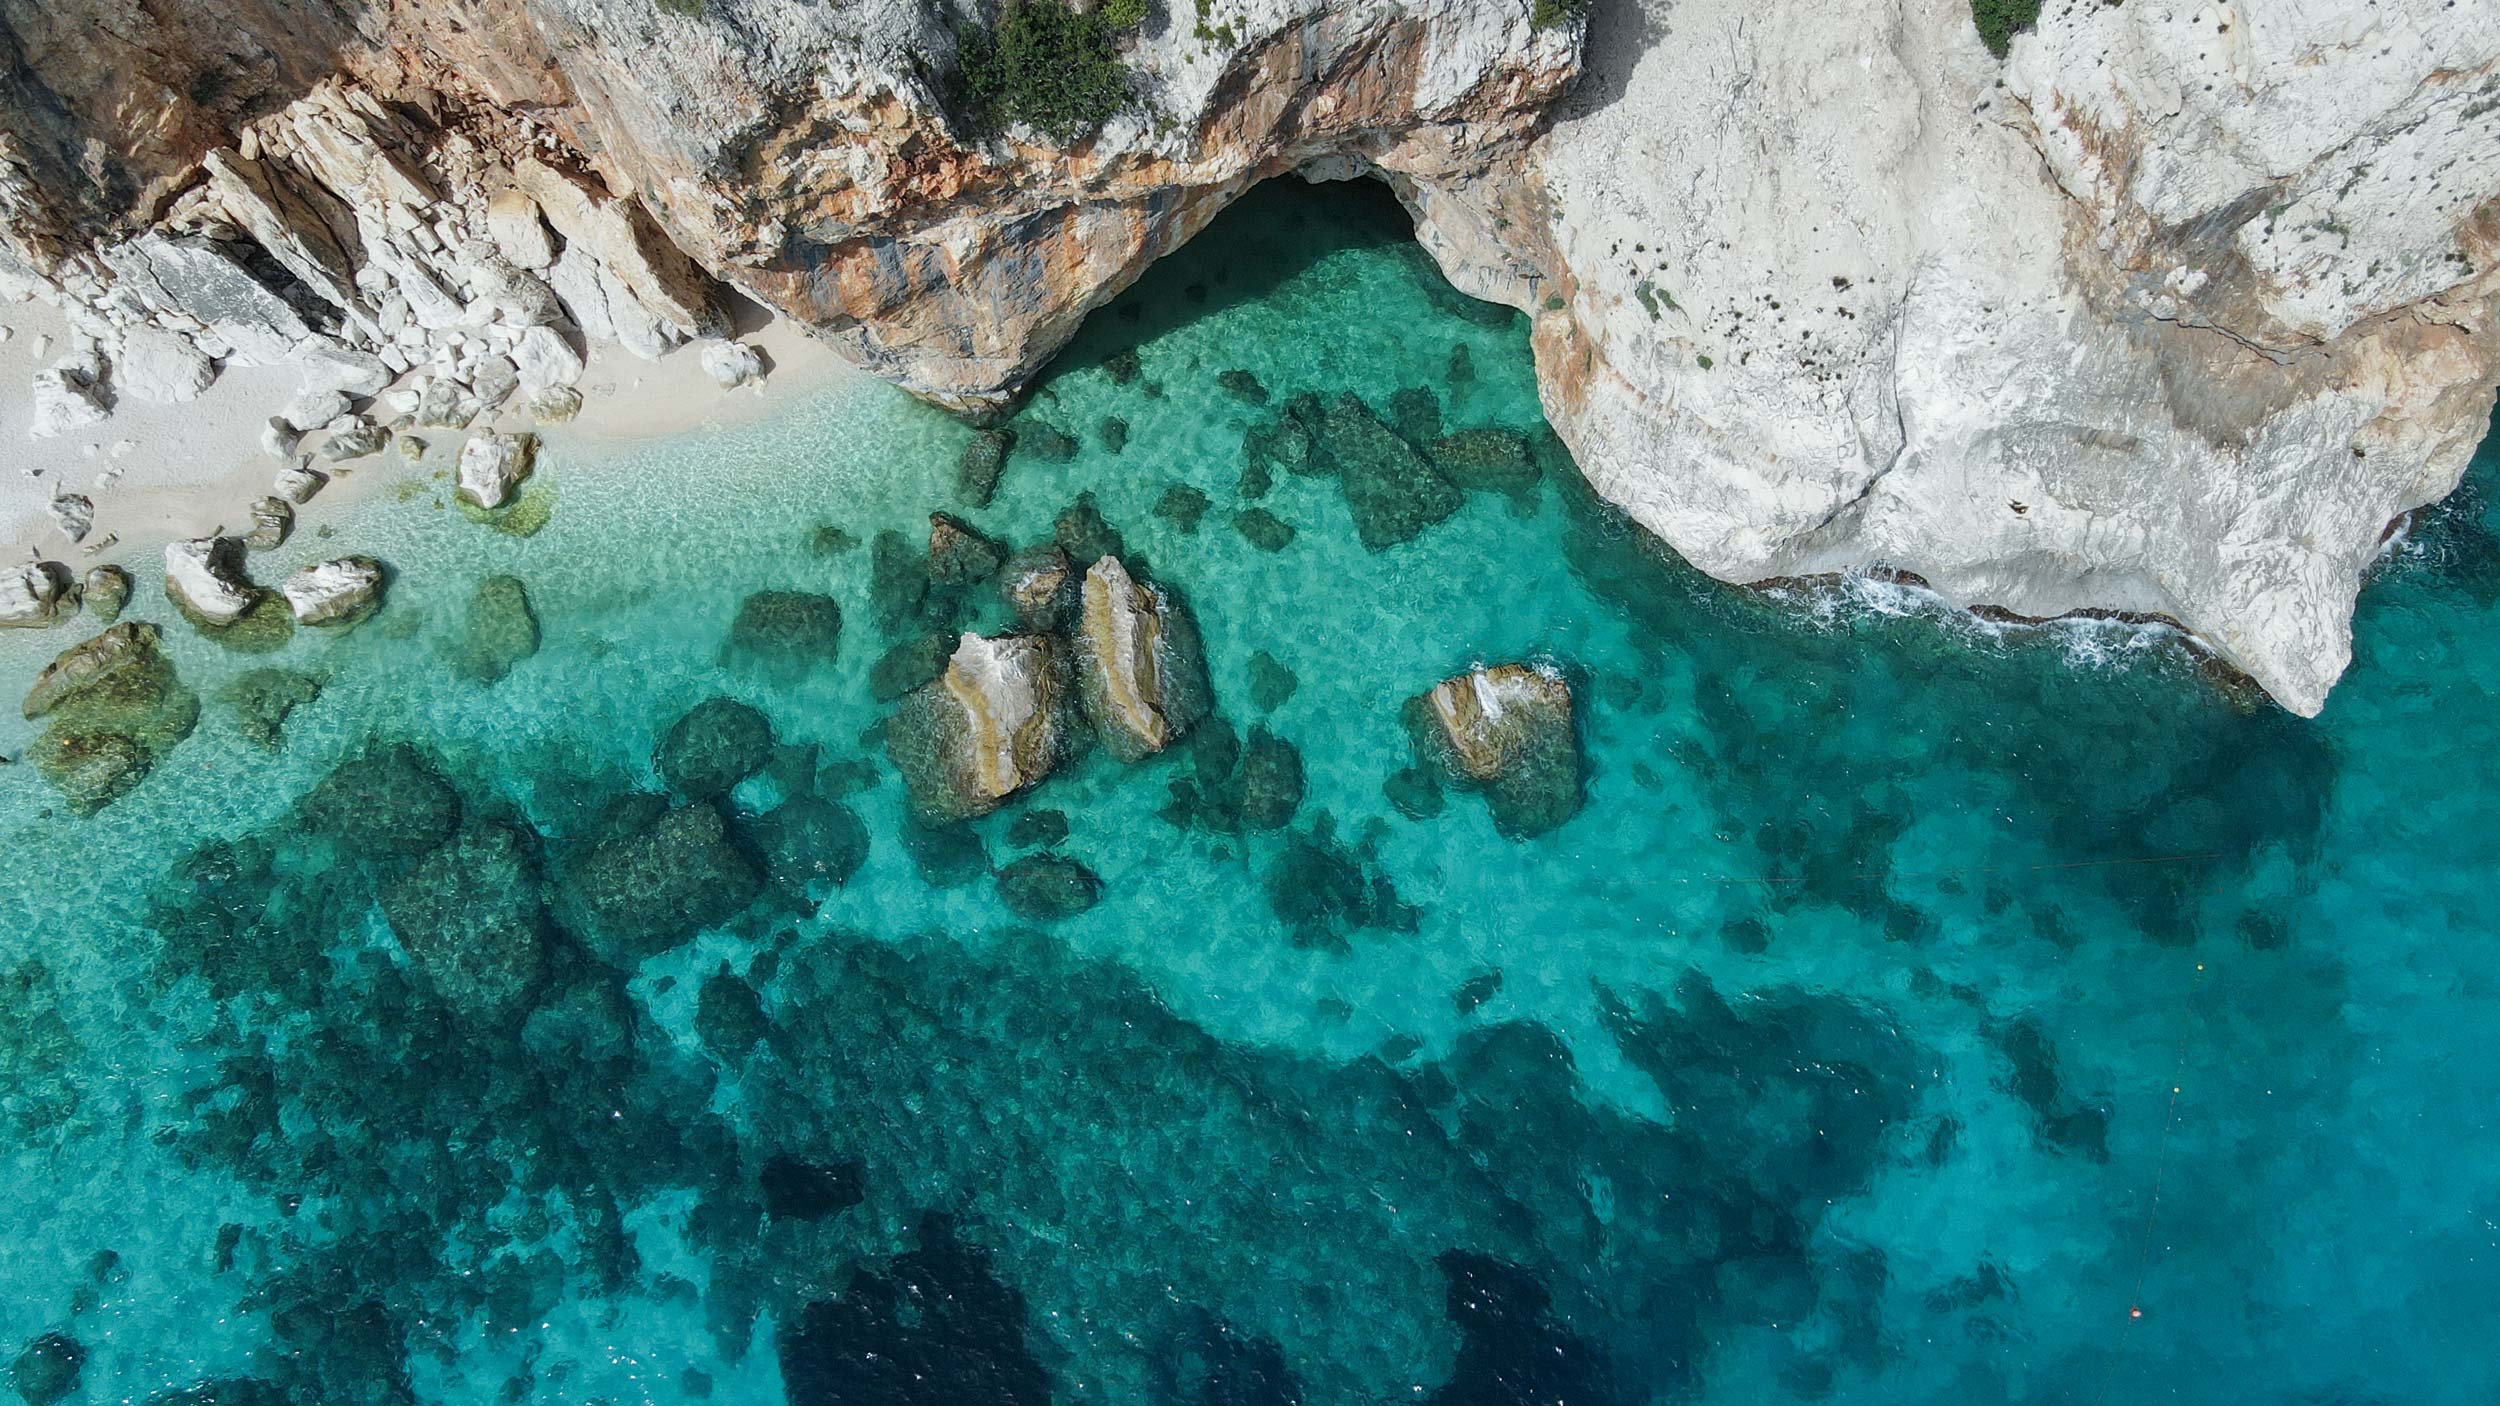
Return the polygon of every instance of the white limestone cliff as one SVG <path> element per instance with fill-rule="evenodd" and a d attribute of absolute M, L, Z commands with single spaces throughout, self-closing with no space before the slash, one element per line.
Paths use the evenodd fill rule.
<path fill-rule="evenodd" d="M 2500 2 L 2311 0 L 2051 6 L 2001 65 L 1979 44 L 1964 0 L 1874 0 L 1847 6 L 1751 0 L 1651 0 L 1605 10 L 1588 41 L 1589 75 L 1528 153 L 1518 186 L 1409 190 L 1431 247 L 1461 285 L 1532 310 L 1546 409 L 1593 485 L 1708 573 L 1738 582 L 1879 567 L 1911 572 L 1953 601 L 2038 617 L 2107 610 L 2176 620 L 2296 712 L 2315 713 L 2349 660 L 2353 599 L 2393 522 L 2452 490 L 2487 425 L 2500 363 Z"/>

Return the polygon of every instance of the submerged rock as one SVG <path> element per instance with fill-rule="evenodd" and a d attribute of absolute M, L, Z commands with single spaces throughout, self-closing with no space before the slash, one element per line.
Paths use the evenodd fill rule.
<path fill-rule="evenodd" d="M 1059 761 L 1068 743 L 1066 668 L 1050 636 L 1012 635 L 990 638 L 968 633 L 962 635 L 942 677 L 907 696 L 886 725 L 887 752 L 904 778 L 915 808 L 930 819 L 955 820 L 988 813 L 1010 796 L 1046 777 Z"/>
<path fill-rule="evenodd" d="M 883 652 L 871 667 L 869 683 L 871 698 L 881 703 L 894 703 L 942 675 L 955 646 L 955 638 L 938 632 L 930 632 L 908 637 Z"/>
<path fill-rule="evenodd" d="M 501 824 L 471 824 L 423 856 L 413 869 L 382 890 L 381 905 L 396 938 L 446 1005 L 482 1025 L 503 1028 L 519 1025 L 548 977 L 548 925 L 536 867 L 527 839 Z"/>
<path fill-rule="evenodd" d="M 933 581 L 954 585 L 968 585 L 986 580 L 999 571 L 1009 557 L 1005 548 L 962 521 L 944 513 L 931 514 L 927 551 L 928 572 Z"/>
<path fill-rule="evenodd" d="M 958 485 L 960 494 L 967 505 L 974 508 L 987 507 L 993 499 L 1016 438 L 1011 432 L 1001 429 L 987 429 L 976 433 L 961 455 L 958 464 Z"/>
<path fill-rule="evenodd" d="M 622 825 L 575 856 L 565 875 L 565 897 L 582 919 L 578 927 L 602 958 L 621 965 L 633 965 L 740 911 L 757 896 L 762 882 L 746 858 L 728 841 L 724 820 L 709 802 L 693 801 L 662 812 L 644 822 Z"/>
<path fill-rule="evenodd" d="M 1117 557 L 1105 556 L 1095 562 L 1084 578 L 1078 653 L 1079 690 L 1086 716 L 1109 751 L 1124 762 L 1135 762 L 1162 749 L 1187 732 L 1209 708 L 1210 694 L 1195 627 L 1185 607 L 1160 586 L 1134 580 Z"/>
<path fill-rule="evenodd" d="M 739 1060 L 771 1035 L 771 1023 L 753 986 L 724 961 L 700 983 L 693 1029 L 703 1046 L 717 1057 L 731 1061 Z"/>
<path fill-rule="evenodd" d="M 870 604 L 879 629 L 889 637 L 919 619 L 930 585 L 927 559 L 901 532 L 889 529 L 879 532 L 871 543 Z"/>
<path fill-rule="evenodd" d="M 1016 451 L 1050 463 L 1068 463 L 1076 457 L 1081 447 L 1076 439 L 1054 425 L 1041 420 L 1026 420 L 1019 425 L 1014 446 Z"/>
<path fill-rule="evenodd" d="M 1414 448 L 1378 420 L 1358 396 L 1343 392 L 1329 401 L 1319 426 L 1320 450 L 1334 470 L 1363 546 L 1376 552 L 1413 539 L 1430 526 L 1448 518 L 1463 505 L 1465 495 Z"/>
<path fill-rule="evenodd" d="M 1123 556 L 1127 552 L 1121 536 L 1102 515 L 1091 493 L 1083 491 L 1071 505 L 1057 516 L 1054 523 L 1054 540 L 1075 562 L 1092 562 L 1104 556 Z"/>
<path fill-rule="evenodd" d="M 809 1162 L 778 1153 L 766 1161 L 758 1180 L 767 1214 L 775 1219 L 820 1220 L 863 1202 L 865 1165 L 856 1159 L 830 1163 Z"/>
<path fill-rule="evenodd" d="M 1008 830 L 1008 843 L 1014 847 L 1028 849 L 1052 847 L 1064 841 L 1070 833 L 1070 824 L 1064 812 L 1047 808 L 1030 810 L 1017 817 Z"/>
<path fill-rule="evenodd" d="M 263 598 L 264 592 L 245 576 L 243 541 L 232 536 L 179 541 L 166 546 L 164 553 L 166 595 L 179 611 L 195 623 L 214 627 L 234 625 Z"/>
<path fill-rule="evenodd" d="M 1293 527 L 1265 508 L 1253 507 L 1235 513 L 1232 518 L 1236 530 L 1244 539 L 1259 550 L 1271 553 L 1280 552 L 1292 542 L 1297 534 Z"/>
<path fill-rule="evenodd" d="M 67 1334 L 55 1331 L 36 1336 L 11 1362 L 7 1371 L 11 1387 L 27 1406 L 56 1406 L 77 1392 L 88 1353 L 81 1343 Z"/>
<path fill-rule="evenodd" d="M 723 664 L 749 666 L 776 682 L 794 683 L 837 658 L 842 621 L 839 603 L 830 596 L 808 592 L 771 590 L 752 593 L 742 601 L 722 651 Z"/>
<path fill-rule="evenodd" d="M 864 863 L 871 845 L 870 831 L 850 807 L 816 796 L 798 795 L 747 823 L 744 830 L 750 846 L 762 863 L 766 879 L 795 901 L 811 899 L 817 885 L 838 887 L 846 884 Z"/>
<path fill-rule="evenodd" d="M 1080 599 L 1079 577 L 1067 552 L 1055 544 L 1021 550 L 1009 558 L 1001 569 L 1000 586 L 1002 597 L 1021 625 L 1036 631 L 1052 631 L 1075 615 Z"/>
<path fill-rule="evenodd" d="M 234 711 L 237 729 L 246 739 L 265 749 L 275 749 L 283 743 L 283 724 L 293 710 L 316 699 L 322 686 L 319 679 L 306 674 L 277 667 L 249 670 L 219 692 L 218 697 Z"/>
<path fill-rule="evenodd" d="M 1531 492 L 1541 480 L 1541 470 L 1532 455 L 1528 438 L 1517 431 L 1500 428 L 1478 428 L 1458 431 L 1438 438 L 1430 447 L 1433 462 L 1447 478 L 1464 490 L 1482 490 L 1517 496 Z"/>
<path fill-rule="evenodd" d="M 160 650 L 157 626 L 125 621 L 62 653 L 38 675 L 21 708 L 27 719 L 49 718 L 46 729 L 28 751 L 27 758 L 78 814 L 92 814 L 137 785 L 164 754 L 189 735 L 198 720 L 199 704 Z"/>
<path fill-rule="evenodd" d="M 775 737 L 769 719 L 755 708 L 730 698 L 714 697 L 695 705 L 670 728 L 657 749 L 655 765 L 670 788 L 691 799 L 702 800 L 724 795 L 770 760 Z"/>
<path fill-rule="evenodd" d="M 988 854 L 980 835 L 969 825 L 958 822 L 933 824 L 912 817 L 903 826 L 902 837 L 905 850 L 925 882 L 939 889 L 960 888 L 990 874 Z"/>
<path fill-rule="evenodd" d="M 1053 854 L 1044 853 L 1024 856 L 1006 865 L 996 876 L 1000 896 L 1010 910 L 1032 921 L 1054 921 L 1090 910 L 1101 898 L 1101 879 L 1081 863 Z"/>
<path fill-rule="evenodd" d="M 381 564 L 371 557 L 349 556 L 316 563 L 287 578 L 279 588 L 298 624 L 317 627 L 354 625 L 382 607 L 385 575 Z"/>
<path fill-rule="evenodd" d="M 1515 663 L 1478 669 L 1442 682 L 1410 705 L 1410 723 L 1422 751 L 1461 782 L 1483 789 L 1497 829 L 1511 838 L 1529 838 L 1557 828 L 1579 810 L 1582 796 L 1582 765 L 1571 690 L 1558 674 Z"/>
<path fill-rule="evenodd" d="M 1317 452 L 1311 423 L 1294 407 L 1288 407 L 1288 411 L 1245 432 L 1243 440 L 1244 482 L 1241 496 L 1253 498 L 1265 495 L 1276 470 L 1302 476 L 1321 476 L 1330 471 L 1330 466 Z M 1305 397 L 1296 397 L 1297 406 L 1312 410 Z"/>
<path fill-rule="evenodd" d="M 458 460 L 457 479 L 459 496 L 474 507 L 489 511 L 503 507 L 519 484 L 528 478 L 534 470 L 535 435 L 489 433 L 474 434 L 463 446 Z"/>
<path fill-rule="evenodd" d="M 1270 397 L 1269 390 L 1254 373 L 1245 369 L 1231 369 L 1220 373 L 1217 379 L 1220 387 L 1237 399 L 1250 405 L 1265 405 Z"/>
<path fill-rule="evenodd" d="M 91 568 L 82 580 L 82 595 L 88 613 L 98 626 L 110 626 L 118 620 L 126 607 L 133 590 L 133 582 L 128 572 L 119 566 L 107 564 Z"/>
<path fill-rule="evenodd" d="M 483 579 L 472 593 L 466 612 L 463 633 L 451 652 L 453 667 L 463 676 L 482 683 L 493 683 L 504 677 L 514 665 L 536 654 L 541 640 L 540 626 L 526 587 L 519 578 L 497 574 Z"/>
<path fill-rule="evenodd" d="M 458 826 L 462 807 L 457 791 L 412 746 L 399 741 L 376 746 L 361 756 L 343 762 L 309 792 L 298 805 L 297 815 L 304 829 L 329 840 L 344 856 L 419 855 L 448 839 Z"/>
<path fill-rule="evenodd" d="M 1352 935 L 1366 929 L 1413 932 L 1420 918 L 1415 908 L 1400 901 L 1388 877 L 1371 867 L 1368 856 L 1349 850 L 1334 838 L 1332 821 L 1323 813 L 1308 832 L 1290 836 L 1267 874 L 1266 892 L 1271 907 L 1298 946 L 1343 949 Z"/>
<path fill-rule="evenodd" d="M 1298 689 L 1299 680 L 1293 671 L 1263 649 L 1251 654 L 1248 667 L 1250 698 L 1253 706 L 1264 712 L 1272 712 L 1289 700 Z"/>
<path fill-rule="evenodd" d="M 1211 504 L 1205 493 L 1188 484 L 1174 484 L 1169 486 L 1159 498 L 1153 510 L 1155 515 L 1173 524 L 1175 528 L 1185 534 L 1194 534 Z"/>

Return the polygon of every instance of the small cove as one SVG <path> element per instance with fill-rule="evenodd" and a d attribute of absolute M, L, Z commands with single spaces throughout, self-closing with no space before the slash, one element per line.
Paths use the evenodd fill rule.
<path fill-rule="evenodd" d="M 246 657 L 196 636 L 143 578 L 132 615 L 156 621 L 204 719 L 142 786 L 76 821 L 26 765 L 0 769 L 0 1177 L 10 1190 L 0 1281 L 0 1357 L 51 1331 L 81 1345 L 81 1399 L 207 1401 L 1508 1401 L 2487 1400 L 2494 1078 L 2474 1055 L 2500 1016 L 2479 952 L 2500 918 L 2485 878 L 2500 855 L 2500 521 L 2489 445 L 2462 493 L 2424 517 L 2363 597 L 2354 670 L 2315 723 L 2225 697 L 2162 635 L 2112 623 L 2002 630 L 1858 584 L 1798 605 L 1708 583 L 1591 499 L 1549 448 L 1532 489 L 1484 492 L 1401 546 L 1366 549 L 1335 483 L 1286 473 L 1245 499 L 1243 442 L 1296 394 L 1354 392 L 1385 420 L 1419 386 L 1444 427 L 1543 433 L 1522 324 L 1442 285 L 1378 191 L 1263 188 L 1092 321 L 1027 408 L 994 501 L 968 507 L 956 471 L 972 430 L 880 386 L 856 385 L 737 429 L 618 449 L 549 441 L 534 535 L 490 531 L 422 474 L 254 571 L 354 549 L 394 565 L 391 604 L 359 629 Z M 1197 617 L 1223 723 L 1291 743 L 1306 791 L 1288 827 L 1242 835 L 1174 824 L 1174 787 L 1221 767 L 1201 745 L 1130 767 L 1096 751 L 968 834 L 916 841 L 880 744 L 879 661 L 933 623 L 918 605 L 880 611 L 877 535 L 919 544 L 941 509 L 1014 547 L 1044 540 L 1080 495 Z M 410 866 L 308 829 L 302 800 L 344 761 L 406 742 L 471 817 L 527 833 L 550 877 L 655 775 L 653 749 L 690 707 L 720 695 L 762 710 L 785 751 L 724 802 L 733 819 L 810 793 L 865 823 L 865 860 L 813 907 L 774 893 L 631 965 L 560 937 L 530 1026 L 482 1033 L 449 1018 L 399 950 L 381 896 Z M 1588 793 L 1577 817 L 1536 840 L 1504 838 L 1476 795 L 1395 798 L 1406 699 L 1472 664 L 1520 658 L 1561 668 L 1578 691 Z M 776 678 L 722 654 L 741 601 L 768 589 L 831 595 L 844 621 L 829 665 Z M 1103 901 L 1046 926 L 1010 912 L 991 878 L 1034 811 L 1058 812 Z M 1317 854 L 1395 891 L 1377 920 L 1301 941 L 1278 908 Z M 460 672 L 480 580 L 524 580 L 542 643 L 492 684 Z M 319 678 L 272 752 L 242 736 L 223 691 L 268 666 Z M 69 636 L 0 640 L 0 670 L 23 680 Z M 1254 507 L 1293 532 L 1271 552 L 1234 520 Z M 1007 619 L 986 588 L 962 616 L 984 630 Z"/>

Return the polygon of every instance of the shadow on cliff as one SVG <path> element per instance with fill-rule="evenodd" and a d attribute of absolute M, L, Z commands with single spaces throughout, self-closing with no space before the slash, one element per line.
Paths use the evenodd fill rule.
<path fill-rule="evenodd" d="M 240 125 L 286 106 L 342 67 L 358 40 L 367 5 L 348 0 L 300 6 L 283 0 L 240 0 L 215 6 L 122 6 L 79 0 L 40 5 L 0 0 L 0 130 L 15 138 L 17 153 L 64 235 L 87 238 L 129 229 L 154 217 L 207 151 L 231 143 Z M 134 110 L 151 114 L 144 124 L 124 120 Z M 101 32 L 113 35 L 110 47 L 97 43 Z"/>

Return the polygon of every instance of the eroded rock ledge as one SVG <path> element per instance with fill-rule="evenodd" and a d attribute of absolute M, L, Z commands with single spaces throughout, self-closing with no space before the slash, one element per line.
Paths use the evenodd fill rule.
<path fill-rule="evenodd" d="M 2051 6 L 2001 63 L 1977 41 L 1965 0 L 1618 0 L 1540 28 L 1527 0 L 1219 0 L 1207 18 L 1162 7 L 1120 40 L 1130 104 L 1072 147 L 1022 129 L 982 136 L 948 102 L 954 16 L 892 1 L 833 8 L 765 0 L 430 0 L 307 16 L 244 0 L 206 22 L 102 0 L 0 4 L 0 276 L 63 302 L 91 342 L 45 373 L 64 424 L 128 395 L 191 395 L 228 361 L 296 360 L 320 409 L 413 373 L 420 417 L 453 421 L 491 395 L 570 396 L 572 328 L 652 356 L 724 329 L 734 287 L 922 396 L 970 410 L 1007 398 L 1102 304 L 1254 182 L 1281 174 L 1385 176 L 1418 217 L 1418 235 L 1461 289 L 1530 311 L 1548 412 L 1595 486 L 1709 573 L 1740 581 L 1882 567 L 1915 573 L 1952 600 L 2040 617 L 2093 608 L 2177 619 L 2297 711 L 2314 712 L 2349 659 L 2352 600 L 2391 520 L 2452 490 L 2490 413 L 2500 277 L 2500 0 Z"/>

